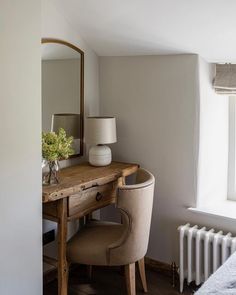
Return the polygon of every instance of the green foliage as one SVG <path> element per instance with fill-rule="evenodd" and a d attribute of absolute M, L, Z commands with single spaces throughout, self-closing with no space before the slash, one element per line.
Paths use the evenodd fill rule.
<path fill-rule="evenodd" d="M 60 128 L 58 134 L 54 132 L 47 132 L 49 133 L 43 132 L 42 135 L 42 158 L 48 161 L 54 161 L 63 159 L 67 159 L 70 156 L 74 154 L 74 150 L 70 147 L 73 141 L 73 137 L 67 137 L 66 134 L 65 130 L 62 128 Z"/>

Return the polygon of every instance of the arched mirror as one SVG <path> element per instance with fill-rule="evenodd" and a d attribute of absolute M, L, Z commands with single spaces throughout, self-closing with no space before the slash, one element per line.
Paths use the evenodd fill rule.
<path fill-rule="evenodd" d="M 58 39 L 44 38 L 42 41 L 41 49 L 42 63 L 42 131 L 46 132 L 53 131 L 57 132 L 61 127 L 65 130 L 68 136 L 74 136 L 73 147 L 75 153 L 72 157 L 83 156 L 84 124 L 84 52 L 77 47 L 67 42 Z"/>

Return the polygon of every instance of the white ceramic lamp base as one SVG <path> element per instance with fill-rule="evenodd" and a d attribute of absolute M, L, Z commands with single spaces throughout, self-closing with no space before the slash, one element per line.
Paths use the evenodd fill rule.
<path fill-rule="evenodd" d="M 111 151 L 110 147 L 109 147 L 105 145 L 98 145 L 90 148 L 89 153 L 89 163 L 93 166 L 106 166 L 110 164 L 112 159 Z"/>

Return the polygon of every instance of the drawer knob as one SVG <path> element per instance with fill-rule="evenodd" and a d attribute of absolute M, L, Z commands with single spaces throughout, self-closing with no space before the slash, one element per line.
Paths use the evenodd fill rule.
<path fill-rule="evenodd" d="M 96 197 L 96 201 L 100 201 L 102 199 L 103 195 L 99 192 L 97 192 Z"/>

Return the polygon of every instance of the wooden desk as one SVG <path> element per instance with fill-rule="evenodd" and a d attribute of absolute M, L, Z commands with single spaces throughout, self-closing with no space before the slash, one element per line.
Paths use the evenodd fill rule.
<path fill-rule="evenodd" d="M 124 177 L 125 177 L 136 172 L 139 165 L 126 163 L 112 162 L 111 165 L 103 167 L 94 167 L 86 163 L 62 169 L 60 173 L 60 184 L 53 186 L 43 186 L 43 218 L 53 221 L 58 223 L 58 262 L 45 256 L 45 262 L 50 263 L 57 266 L 58 272 L 58 295 L 67 295 L 67 285 L 68 269 L 66 257 L 67 231 L 67 222 L 87 215 L 95 210 L 116 202 L 116 190 L 119 184 L 124 183 Z"/>

